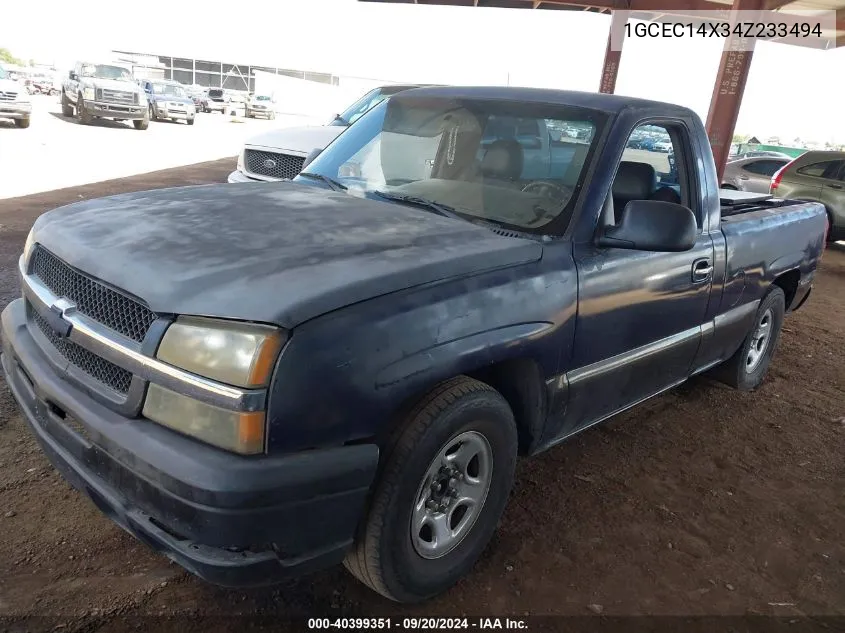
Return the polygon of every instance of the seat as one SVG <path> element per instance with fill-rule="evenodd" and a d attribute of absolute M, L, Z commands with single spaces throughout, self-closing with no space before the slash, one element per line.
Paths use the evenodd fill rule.
<path fill-rule="evenodd" d="M 618 224 L 625 206 L 629 202 L 633 200 L 649 200 L 656 189 L 656 172 L 653 166 L 647 163 L 628 161 L 621 161 L 613 182 L 612 189 L 613 204 L 616 221 Z"/>
<path fill-rule="evenodd" d="M 523 173 L 524 153 L 521 145 L 514 139 L 501 139 L 493 142 L 486 151 L 481 162 L 481 172 L 484 177 L 510 181 L 515 181 L 520 179 Z"/>

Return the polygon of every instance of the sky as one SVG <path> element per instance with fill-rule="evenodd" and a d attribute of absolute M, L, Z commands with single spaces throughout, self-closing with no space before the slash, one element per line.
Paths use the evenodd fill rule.
<path fill-rule="evenodd" d="M 391 81 L 484 85 L 514 85 L 591 91 L 597 91 L 611 17 L 585 12 L 456 7 L 404 4 L 363 3 L 356 0 L 278 0 L 265 6 L 208 0 L 204 2 L 168 3 L 159 10 L 118 11 L 113 0 L 32 0 L 7 3 L 0 15 L 0 45 L 17 56 L 68 68 L 78 56 L 104 55 L 112 49 L 218 60 L 230 63 L 274 66 Z M 736 132 L 766 138 L 775 134 L 788 143 L 796 137 L 809 141 L 845 143 L 845 81 L 845 48 L 826 51 L 762 42 L 756 48 Z M 619 94 L 666 101 L 690 107 L 705 119 L 722 50 L 719 40 L 683 39 L 628 39 L 624 45 L 616 89 Z"/>

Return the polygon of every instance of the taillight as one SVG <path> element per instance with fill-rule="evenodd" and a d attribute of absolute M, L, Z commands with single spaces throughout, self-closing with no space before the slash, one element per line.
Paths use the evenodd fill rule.
<path fill-rule="evenodd" d="M 772 177 L 770 185 L 770 193 L 774 194 L 779 186 L 783 175 L 788 168 L 796 161 L 794 159 L 788 163 L 778 170 Z"/>

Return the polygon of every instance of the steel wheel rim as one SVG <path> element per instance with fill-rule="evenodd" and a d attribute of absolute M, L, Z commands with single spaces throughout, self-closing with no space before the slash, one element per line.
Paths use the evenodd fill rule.
<path fill-rule="evenodd" d="M 770 307 L 761 316 L 752 334 L 751 341 L 746 358 L 746 373 L 752 373 L 759 366 L 764 356 L 770 341 L 773 319 L 773 313 Z"/>
<path fill-rule="evenodd" d="M 493 469 L 493 457 L 491 445 L 484 435 L 476 431 L 467 431 L 451 439 L 442 446 L 428 468 L 417 490 L 410 522 L 410 535 L 415 551 L 424 559 L 435 559 L 444 556 L 456 548 L 471 530 L 482 510 L 490 487 Z"/>

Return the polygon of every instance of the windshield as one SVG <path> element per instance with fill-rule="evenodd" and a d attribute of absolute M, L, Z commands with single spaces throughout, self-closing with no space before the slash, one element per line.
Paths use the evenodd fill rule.
<path fill-rule="evenodd" d="M 110 65 L 102 65 L 86 64 L 82 66 L 82 76 L 106 79 L 126 81 L 132 81 L 132 76 L 129 70 L 123 67 Z"/>
<path fill-rule="evenodd" d="M 7 75 L 6 71 L 1 67 L 0 68 L 0 79 L 7 79 L 8 76 Z"/>
<path fill-rule="evenodd" d="M 183 87 L 179 85 L 163 83 L 153 83 L 153 93 L 157 95 L 171 96 L 173 97 L 186 98 L 186 93 Z"/>
<path fill-rule="evenodd" d="M 387 96 L 379 89 L 375 89 L 362 97 L 339 115 L 339 119 L 334 122 L 335 124 L 350 125 L 356 121 L 375 106 L 382 102 Z"/>
<path fill-rule="evenodd" d="M 255 96 L 252 98 L 256 101 L 269 101 L 271 100 L 269 96 L 261 95 L 257 95 L 259 96 Z"/>
<path fill-rule="evenodd" d="M 605 115 L 596 111 L 564 106 L 533 104 L 511 101 L 398 95 L 377 106 L 325 149 L 305 170 L 337 181 L 352 194 L 385 193 L 433 202 L 449 208 L 468 221 L 484 220 L 528 232 L 564 232 Z"/>

